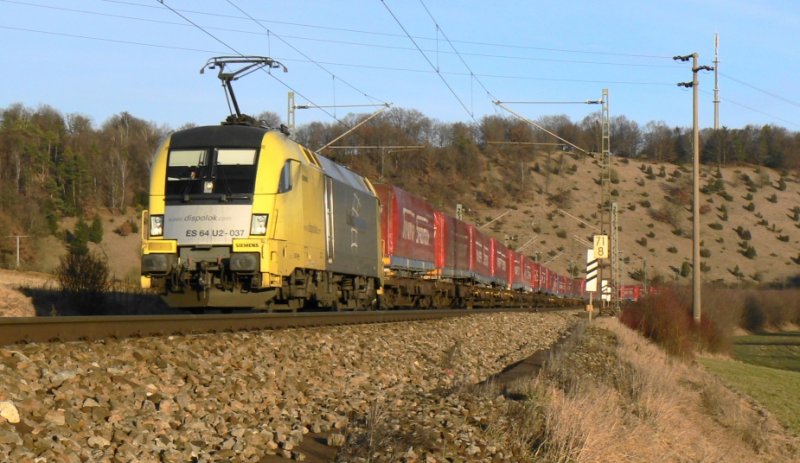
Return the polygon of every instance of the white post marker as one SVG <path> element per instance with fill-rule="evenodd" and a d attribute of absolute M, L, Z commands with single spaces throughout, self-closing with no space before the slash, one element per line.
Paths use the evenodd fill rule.
<path fill-rule="evenodd" d="M 593 293 L 597 291 L 597 281 L 599 265 L 594 253 L 594 249 L 588 249 L 587 252 L 586 277 L 586 291 L 589 292 L 590 299 L 586 309 L 589 313 L 590 320 L 591 320 L 593 309 L 592 303 Z"/>
<path fill-rule="evenodd" d="M 603 301 L 610 302 L 611 300 L 611 288 L 607 280 L 603 279 L 601 283 L 601 296 Z"/>

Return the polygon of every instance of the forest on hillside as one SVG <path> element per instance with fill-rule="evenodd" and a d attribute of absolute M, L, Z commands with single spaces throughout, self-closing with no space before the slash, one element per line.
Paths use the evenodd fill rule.
<path fill-rule="evenodd" d="M 172 130 L 121 112 L 95 127 L 87 116 L 76 114 L 64 114 L 49 106 L 29 108 L 16 104 L 0 109 L 0 233 L 4 237 L 23 234 L 34 240 L 51 235 L 63 236 L 58 224 L 65 217 L 91 218 L 99 209 L 118 213 L 146 207 L 150 158 L 161 140 Z M 525 122 L 510 117 L 488 116 L 474 123 L 442 123 L 414 110 L 395 108 L 379 115 L 322 153 L 377 181 L 389 182 L 424 195 L 435 204 L 456 200 L 468 205 L 478 202 L 490 207 L 501 207 L 526 193 L 524 179 L 542 155 L 554 158 L 556 167 L 564 156 L 579 156 L 571 148 Z M 782 170 L 800 170 L 800 133 L 771 125 L 705 131 L 701 133 L 702 163 L 718 165 L 755 164 Z M 643 126 L 620 115 L 610 119 L 612 155 L 639 160 L 680 164 L 691 161 L 691 129 L 650 122 Z M 600 152 L 600 113 L 595 113 L 576 123 L 565 116 L 543 116 L 535 122 L 589 152 Z M 298 128 L 292 137 L 314 150 L 321 147 L 367 116 L 350 114 L 339 123 L 314 122 Z M 8 238 L 0 241 L 3 266 L 13 263 L 14 241 Z M 259 117 L 276 126 L 281 120 L 275 113 L 263 113 Z M 32 253 L 36 246 L 28 246 L 27 253 Z"/>

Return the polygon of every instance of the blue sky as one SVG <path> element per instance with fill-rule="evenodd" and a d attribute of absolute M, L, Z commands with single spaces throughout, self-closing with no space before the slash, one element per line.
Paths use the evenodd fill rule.
<path fill-rule="evenodd" d="M 285 121 L 288 90 L 297 91 L 296 103 L 340 108 L 297 110 L 296 123 L 331 122 L 351 112 L 372 112 L 370 105 L 388 102 L 444 122 L 477 120 L 486 115 L 508 115 L 493 100 L 539 102 L 534 104 L 513 104 L 508 107 L 530 119 L 563 114 L 578 122 L 599 107 L 574 103 L 598 99 L 607 87 L 611 117 L 623 115 L 643 126 L 650 121 L 663 121 L 671 126 L 691 127 L 692 91 L 675 85 L 692 79 L 691 64 L 674 62 L 672 56 L 699 52 L 700 64 L 713 65 L 715 31 L 720 36 L 720 124 L 736 129 L 749 124 L 772 124 L 800 131 L 800 3 L 795 0 L 550 1 L 388 0 L 307 0 L 283 1 L 259 0 L 0 0 L 0 40 L 4 61 L 0 89 L 0 108 L 17 102 L 33 108 L 45 103 L 66 114 L 77 113 L 89 116 L 96 126 L 121 111 L 174 129 L 185 123 L 215 124 L 229 114 L 224 94 L 214 72 L 198 73 L 211 56 L 240 54 L 270 56 L 286 65 L 289 72 L 257 72 L 234 83 L 243 112 L 274 111 Z M 712 126 L 714 73 L 700 72 L 700 127 Z"/>

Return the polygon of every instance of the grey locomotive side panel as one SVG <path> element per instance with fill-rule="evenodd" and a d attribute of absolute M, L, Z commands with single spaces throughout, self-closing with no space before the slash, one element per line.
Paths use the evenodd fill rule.
<path fill-rule="evenodd" d="M 340 181 L 328 178 L 326 183 L 331 190 L 330 200 L 332 204 L 332 209 L 330 217 L 332 222 L 333 239 L 329 241 L 327 270 L 346 274 L 379 277 L 379 262 L 381 257 L 378 253 L 378 238 L 380 234 L 378 222 L 379 211 L 377 198 L 370 194 L 352 187 Z"/>

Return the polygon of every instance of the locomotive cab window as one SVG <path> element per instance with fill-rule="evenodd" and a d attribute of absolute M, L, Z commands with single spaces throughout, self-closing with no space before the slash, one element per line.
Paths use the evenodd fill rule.
<path fill-rule="evenodd" d="M 207 199 L 242 200 L 251 199 L 254 191 L 257 169 L 257 149 L 204 149 L 174 150 L 169 153 L 167 168 L 166 195 L 175 198 L 180 197 L 182 201 Z"/>
<path fill-rule="evenodd" d="M 167 172 L 166 195 L 172 195 L 189 194 L 194 193 L 192 185 L 204 177 L 207 163 L 207 150 L 174 150 L 169 153 L 167 168 Z M 203 188 L 199 184 L 197 188 Z"/>
<path fill-rule="evenodd" d="M 257 157 L 256 150 L 252 149 L 219 149 L 216 154 L 216 181 L 213 192 L 229 195 L 235 195 L 252 194 L 254 191 L 257 167 L 256 163 Z"/>

